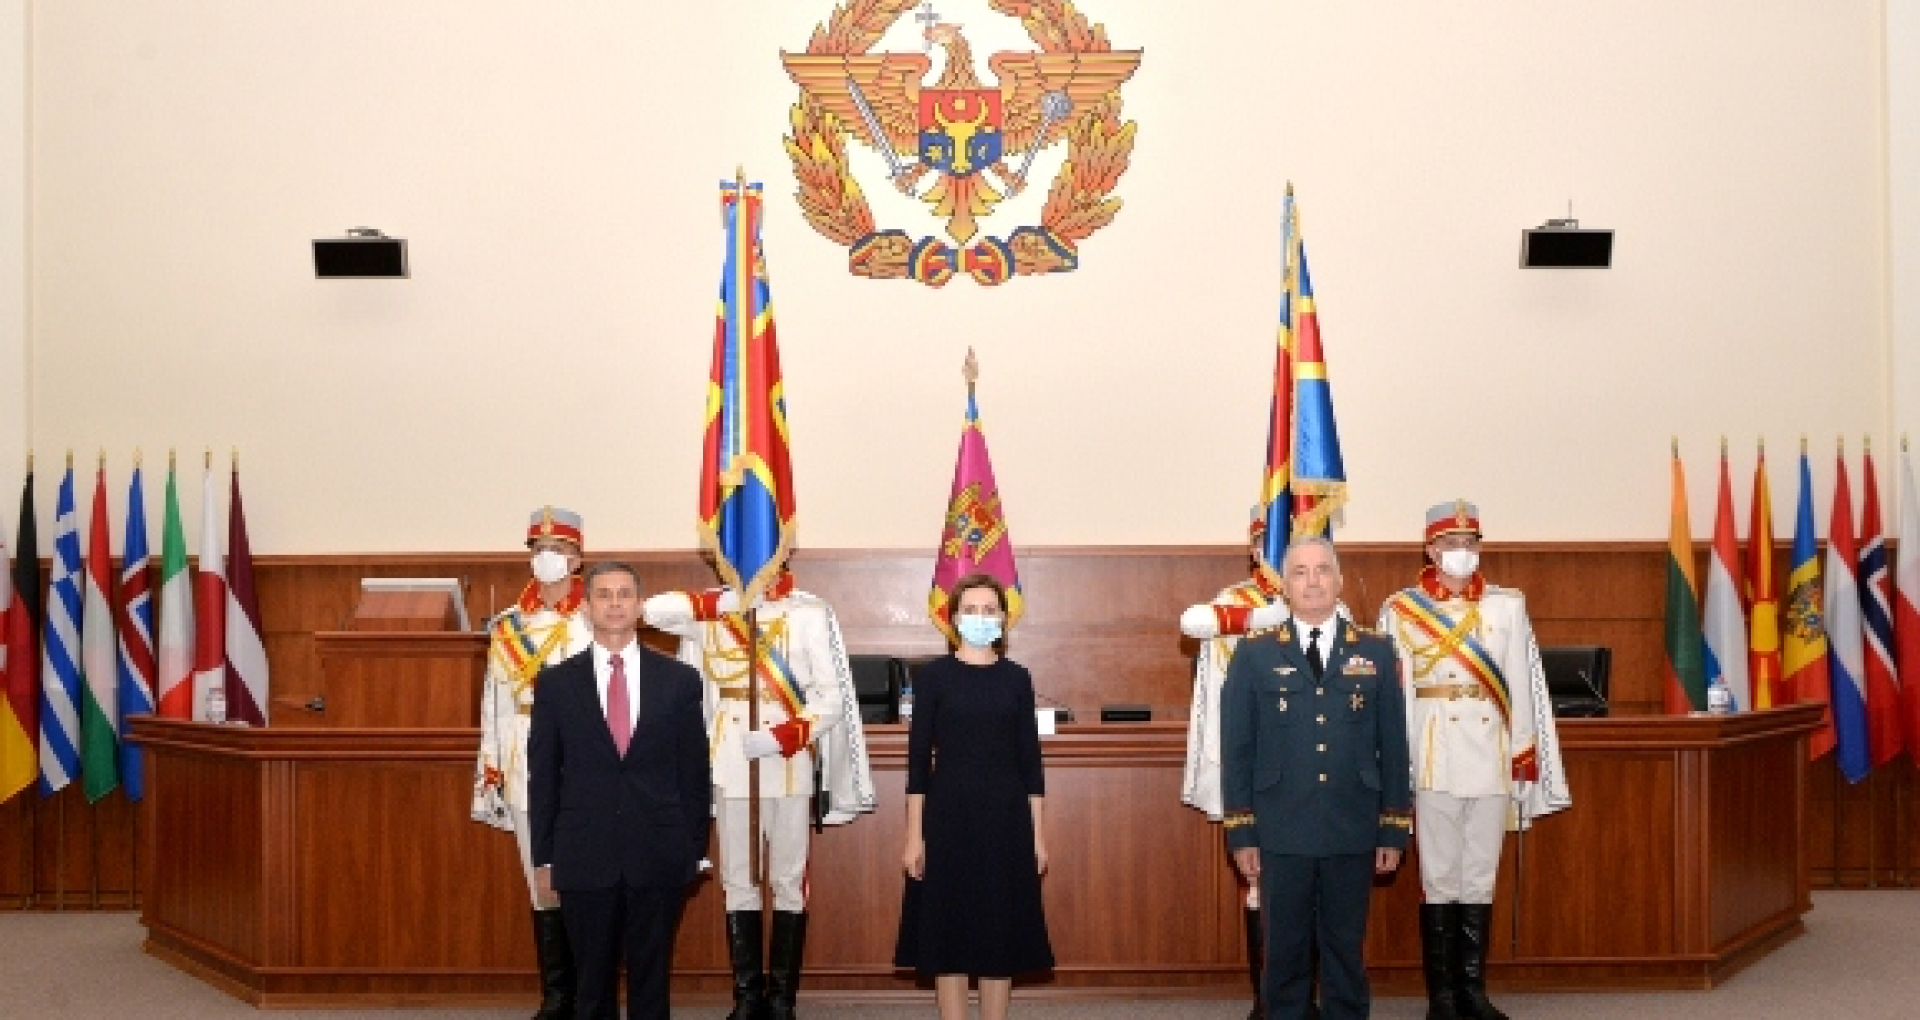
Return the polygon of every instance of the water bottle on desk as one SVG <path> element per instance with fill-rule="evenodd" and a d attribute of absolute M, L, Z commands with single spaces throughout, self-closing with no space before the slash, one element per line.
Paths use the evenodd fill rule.
<path fill-rule="evenodd" d="M 206 721 L 215 724 L 225 724 L 227 717 L 227 704 L 223 686 L 216 685 L 208 689 L 206 701 Z"/>
<path fill-rule="evenodd" d="M 1717 679 L 1707 687 L 1707 712 L 1711 715 L 1722 715 L 1731 714 L 1733 710 L 1731 691 L 1722 680 Z"/>
<path fill-rule="evenodd" d="M 914 696 L 910 676 L 902 681 L 899 697 L 898 712 L 899 723 L 908 724 L 912 721 L 914 706 Z"/>

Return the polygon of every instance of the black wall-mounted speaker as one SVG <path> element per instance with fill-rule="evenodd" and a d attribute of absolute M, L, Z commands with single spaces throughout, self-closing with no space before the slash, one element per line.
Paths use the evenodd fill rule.
<path fill-rule="evenodd" d="M 409 277 L 405 239 L 382 237 L 350 237 L 337 239 L 317 239 L 312 242 L 316 277 L 322 279 L 396 279 Z"/>
<path fill-rule="evenodd" d="M 1540 228 L 1523 230 L 1520 263 L 1523 268 L 1605 268 L 1610 266 L 1614 231 L 1608 229 Z"/>

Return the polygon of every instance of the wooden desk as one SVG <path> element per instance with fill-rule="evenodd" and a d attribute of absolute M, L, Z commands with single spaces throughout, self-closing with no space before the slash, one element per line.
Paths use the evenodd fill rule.
<path fill-rule="evenodd" d="M 531 1002 L 536 987 L 526 900 L 512 838 L 466 819 L 476 730 L 237 729 L 139 718 L 133 729 L 150 751 L 143 858 L 148 951 L 261 1006 Z M 1495 988 L 1706 987 L 1798 932 L 1810 904 L 1802 830 L 1805 742 L 1819 709 L 1806 705 L 1741 717 L 1569 720 L 1561 729 L 1577 807 L 1541 821 L 1527 838 L 1525 874 L 1516 881 L 1514 840 L 1503 865 L 1491 970 Z M 1239 895 L 1217 828 L 1178 801 L 1185 723 L 1069 726 L 1045 741 L 1052 867 L 1044 892 L 1059 968 L 1030 993 L 1066 997 L 1246 995 Z M 900 726 L 868 728 L 880 810 L 815 838 L 805 997 L 924 999 L 927 993 L 889 966 L 899 907 L 905 744 Z M 1368 957 L 1382 993 L 1418 990 L 1417 874 L 1406 870 L 1377 892 Z M 712 881 L 699 884 L 683 922 L 675 959 L 675 993 L 685 1003 L 722 1000 L 728 983 L 719 891 Z M 1515 902 L 1520 903 L 1518 948 L 1511 941 Z"/>

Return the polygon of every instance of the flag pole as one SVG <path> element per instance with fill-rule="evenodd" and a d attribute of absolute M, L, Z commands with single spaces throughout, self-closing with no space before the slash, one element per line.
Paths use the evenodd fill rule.
<path fill-rule="evenodd" d="M 38 901 L 37 878 L 37 839 L 39 812 L 29 799 L 23 796 L 15 801 L 21 805 L 21 813 L 27 821 L 28 834 L 26 852 L 22 855 L 25 871 L 23 889 L 24 904 L 29 908 L 36 906 Z M 29 478 L 33 475 L 34 461 L 34 451 L 30 448 L 26 453 L 26 472 Z M 36 580 L 36 589 L 40 588 L 44 579 L 40 574 L 37 556 L 32 567 Z M 28 734 L 28 740 L 38 748 L 39 733 Z M 44 589 L 36 592 L 42 607 L 46 602 Z M 36 630 L 42 625 L 42 621 L 30 621 Z"/>
<path fill-rule="evenodd" d="M 761 761 L 750 756 L 747 762 L 749 774 L 749 802 L 748 837 L 750 882 L 756 890 L 761 889 L 764 859 L 761 828 Z M 757 605 L 745 606 L 749 636 L 746 664 L 749 733 L 757 732 L 760 726 L 760 696 L 758 670 L 760 654 L 760 634 Z M 748 191 L 743 166 L 736 164 L 736 230 L 741 229 L 740 220 L 748 214 Z M 735 314 L 735 328 L 740 334 L 740 350 L 746 351 L 751 323 L 749 314 Z M 738 308 L 744 296 L 738 292 L 738 285 L 751 271 L 735 266 L 735 303 Z M 747 595 L 742 578 L 742 587 L 735 590 L 739 598 Z"/>

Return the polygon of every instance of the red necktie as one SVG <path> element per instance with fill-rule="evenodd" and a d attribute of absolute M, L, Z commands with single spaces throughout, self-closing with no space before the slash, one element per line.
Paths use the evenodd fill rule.
<path fill-rule="evenodd" d="M 607 723 L 618 753 L 623 759 L 627 752 L 631 737 L 629 697 L 625 673 L 623 655 L 615 653 L 610 658 L 611 670 L 606 699 Z"/>

